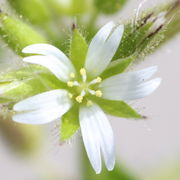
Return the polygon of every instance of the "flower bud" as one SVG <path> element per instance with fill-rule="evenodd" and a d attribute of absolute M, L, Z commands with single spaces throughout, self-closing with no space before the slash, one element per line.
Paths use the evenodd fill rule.
<path fill-rule="evenodd" d="M 89 1 L 85 0 L 48 0 L 49 5 L 55 10 L 57 14 L 68 15 L 75 15 L 83 13 L 86 11 L 87 7 L 90 7 Z"/>
<path fill-rule="evenodd" d="M 107 14 L 111 14 L 116 12 L 120 10 L 127 1 L 128 0 L 95 0 L 95 2 L 94 2 L 97 9 L 103 13 Z"/>
<path fill-rule="evenodd" d="M 15 9 L 18 14 L 22 15 L 25 19 L 29 20 L 32 24 L 38 25 L 42 25 L 47 24 L 50 20 L 51 14 L 47 4 L 46 5 L 46 1 L 42 0 L 31 0 L 27 2 L 27 0 L 8 0 L 10 5 Z"/>
<path fill-rule="evenodd" d="M 38 43 L 45 43 L 47 42 L 44 37 L 33 29 L 33 28 L 19 20 L 11 17 L 3 13 L 0 13 L 0 35 L 3 39 L 16 53 L 21 55 L 21 53 L 22 49 L 28 45 Z"/>

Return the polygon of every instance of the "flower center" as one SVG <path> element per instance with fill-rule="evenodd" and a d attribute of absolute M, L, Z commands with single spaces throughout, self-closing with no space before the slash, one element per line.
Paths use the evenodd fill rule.
<path fill-rule="evenodd" d="M 92 102 L 85 97 L 89 94 L 94 95 L 101 98 L 102 94 L 101 90 L 97 89 L 95 85 L 101 83 L 102 79 L 99 77 L 96 78 L 89 82 L 87 80 L 87 75 L 86 70 L 85 68 L 81 68 L 79 72 L 80 76 L 80 80 L 78 80 L 76 79 L 76 75 L 74 73 L 70 73 L 70 76 L 71 80 L 67 82 L 67 86 L 70 88 L 73 88 L 71 92 L 73 93 L 69 93 L 69 97 L 72 98 L 74 98 L 76 102 L 81 103 L 86 99 L 87 105 L 88 106 L 92 105 Z"/>

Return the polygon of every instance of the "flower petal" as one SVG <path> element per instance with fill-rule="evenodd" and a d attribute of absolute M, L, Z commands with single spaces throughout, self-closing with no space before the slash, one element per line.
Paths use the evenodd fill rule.
<path fill-rule="evenodd" d="M 94 77 L 102 73 L 106 68 L 110 62 L 114 55 L 119 45 L 124 31 L 124 27 L 125 26 L 121 25 L 116 26 L 112 21 L 101 28 L 92 40 L 89 47 L 87 54 L 85 65 L 85 67 L 90 75 Z"/>
<path fill-rule="evenodd" d="M 54 90 L 39 94 L 21 101 L 18 103 L 14 105 L 13 109 L 18 113 L 13 116 L 13 120 L 17 122 L 28 124 L 43 124 L 48 123 L 59 118 L 70 109 L 71 105 L 71 102 L 68 96 L 68 92 L 64 90 Z"/>
<path fill-rule="evenodd" d="M 111 100 L 133 100 L 137 99 L 142 98 L 149 95 L 157 89 L 161 82 L 161 78 L 155 78 L 157 79 L 153 79 L 153 80 L 138 84 L 137 84 L 133 86 L 127 83 L 128 84 L 123 84 L 122 87 L 118 85 L 120 84 L 119 82 L 117 86 L 113 86 L 107 87 L 102 88 L 103 98 Z"/>
<path fill-rule="evenodd" d="M 60 60 L 53 56 L 45 56 L 39 55 L 36 55 L 32 56 L 26 57 L 22 60 L 25 62 L 28 62 L 29 63 L 41 65 L 47 68 L 59 79 L 64 82 L 67 82 L 70 78 L 70 73 L 72 72 L 67 65 L 61 62 Z"/>
<path fill-rule="evenodd" d="M 85 147 L 90 161 L 92 165 L 96 172 L 96 173 L 100 173 L 101 171 L 101 161 L 100 150 L 101 148 L 104 157 L 106 166 L 108 170 L 112 170 L 114 168 L 115 160 L 114 143 L 113 132 L 108 120 L 106 116 L 99 106 L 95 104 L 94 104 L 90 107 L 81 107 L 80 110 L 80 122 L 81 130 Z"/>
<path fill-rule="evenodd" d="M 75 73 L 75 69 L 72 64 L 71 62 L 65 54 L 61 51 L 55 47 L 51 45 L 47 44 L 36 44 L 25 47 L 23 50 L 24 53 L 39 54 L 43 55 L 41 57 L 40 55 L 36 56 L 25 57 L 23 60 L 23 61 L 44 66 L 50 70 L 50 71 L 56 75 L 56 77 L 65 82 L 66 82 L 70 79 L 69 74 L 71 73 Z"/>
<path fill-rule="evenodd" d="M 30 45 L 24 48 L 22 51 L 24 53 L 36 54 L 48 56 L 53 56 L 55 57 L 69 68 L 71 72 L 75 72 L 75 70 L 71 62 L 67 56 L 60 50 L 54 46 L 53 46 L 49 44 L 32 44 L 34 45 Z"/>
<path fill-rule="evenodd" d="M 142 82 L 148 80 L 157 70 L 157 66 L 153 66 L 136 72 L 130 72 L 116 75 L 104 80 L 101 84 L 100 87 L 102 91 L 103 95 L 103 99 L 104 98 L 112 100 L 131 100 L 141 98 L 146 96 L 152 93 L 159 85 L 161 81 L 161 79 L 159 78 L 146 82 Z"/>

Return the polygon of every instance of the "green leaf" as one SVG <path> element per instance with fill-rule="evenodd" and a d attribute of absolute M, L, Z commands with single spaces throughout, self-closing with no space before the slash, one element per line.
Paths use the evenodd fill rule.
<path fill-rule="evenodd" d="M 107 78 L 123 72 L 125 71 L 130 64 L 134 61 L 135 57 L 132 56 L 124 59 L 122 59 L 116 60 L 111 62 L 107 69 L 101 74 L 101 78 L 104 79 L 106 79 Z"/>
<path fill-rule="evenodd" d="M 104 112 L 113 116 L 115 116 L 125 118 L 133 118 L 138 119 L 142 118 L 142 116 L 129 106 L 129 105 L 122 101 L 117 101 L 109 100 L 101 98 L 93 97 L 92 95 L 91 99 L 96 102 L 96 103 L 100 105 L 100 106 L 104 111 Z"/>
<path fill-rule="evenodd" d="M 49 23 L 51 15 L 50 10 L 47 5 L 45 0 L 32 0 L 27 2 L 26 0 L 8 0 L 9 4 L 21 15 L 26 19 L 28 19 L 32 24 L 39 25 L 45 24 Z"/>
<path fill-rule="evenodd" d="M 110 14 L 114 13 L 118 11 L 124 6 L 127 1 L 128 0 L 95 0 L 95 2 L 94 2 L 97 9 L 101 12 L 106 14 Z"/>
<path fill-rule="evenodd" d="M 0 83 L 0 98 L 7 98 L 11 101 L 15 102 L 25 98 L 31 96 L 47 91 L 54 89 L 65 88 L 66 88 L 66 85 L 54 76 L 53 74 L 45 72 L 37 73 L 38 74 L 31 74 L 31 76 L 23 80 L 17 80 L 9 82 Z"/>
<path fill-rule="evenodd" d="M 13 152 L 20 153 L 22 156 L 22 153 L 27 155 L 28 154 L 37 152 L 37 148 L 38 149 L 42 146 L 43 138 L 44 137 L 43 134 L 42 128 L 41 128 L 38 126 L 27 125 L 16 123 L 18 124 L 14 124 L 11 117 L 12 117 L 12 114 L 10 113 L 3 113 L 3 108 L 1 108 L 0 119 L 0 130 L 1 134 L 11 148 L 12 150 L 13 148 Z M 4 110 L 5 112 L 7 111 L 5 110 Z"/>
<path fill-rule="evenodd" d="M 41 66 L 37 65 L 29 65 L 13 71 L 12 71 L 1 74 L 0 75 L 0 84 L 6 82 L 11 82 L 17 80 L 15 81 L 19 80 L 23 80 L 27 78 L 33 77 L 35 74 L 39 74 L 45 72 L 47 72 L 45 68 Z"/>
<path fill-rule="evenodd" d="M 43 36 L 37 32 L 30 26 L 17 19 L 11 17 L 2 13 L 0 13 L 0 36 L 16 53 L 20 55 L 25 55 L 21 53 L 22 49 L 28 45 L 39 43 L 47 43 L 46 39 Z"/>
<path fill-rule="evenodd" d="M 85 57 L 86 59 L 87 49 L 88 47 L 86 42 L 84 38 L 78 30 L 78 29 L 75 28 L 73 31 L 71 44 L 70 51 L 70 58 L 75 66 L 78 70 L 83 67 L 84 67 Z"/>
<path fill-rule="evenodd" d="M 79 128 L 79 111 L 78 106 L 75 106 L 75 105 L 64 115 L 63 116 L 61 120 L 61 127 L 60 127 L 61 140 L 66 140 L 70 138 Z"/>
<path fill-rule="evenodd" d="M 7 103 L 12 101 L 14 100 L 6 97 L 0 97 L 0 104 L 1 104 Z"/>

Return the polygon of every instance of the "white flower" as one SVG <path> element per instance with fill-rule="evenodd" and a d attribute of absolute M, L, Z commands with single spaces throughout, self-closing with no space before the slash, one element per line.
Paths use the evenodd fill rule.
<path fill-rule="evenodd" d="M 147 81 L 157 70 L 156 66 L 135 72 L 130 72 L 119 74 L 103 80 L 98 76 L 106 69 L 113 57 L 120 43 L 124 29 L 123 25 L 115 25 L 112 21 L 100 29 L 99 31 L 92 40 L 89 47 L 84 67 L 82 67 L 78 72 L 64 53 L 55 47 L 47 44 L 36 44 L 28 46 L 23 49 L 23 53 L 38 54 L 23 58 L 24 62 L 41 65 L 47 68 L 61 81 L 65 82 L 71 91 L 69 92 L 64 89 L 57 89 L 42 93 L 26 99 L 14 105 L 14 109 L 17 113 L 13 116 L 13 120 L 17 122 L 31 124 L 43 124 L 51 122 L 58 119 L 69 110 L 74 103 L 79 104 L 79 118 L 82 135 L 87 154 L 92 165 L 97 174 L 101 172 L 101 151 L 104 158 L 105 163 L 108 170 L 112 170 L 114 168 L 115 160 L 115 153 L 113 133 L 112 129 L 106 116 L 102 109 L 94 102 L 88 99 L 89 96 L 96 96 L 111 100 L 131 100 L 144 97 L 150 94 L 159 86 L 161 79 L 159 78 Z"/>

